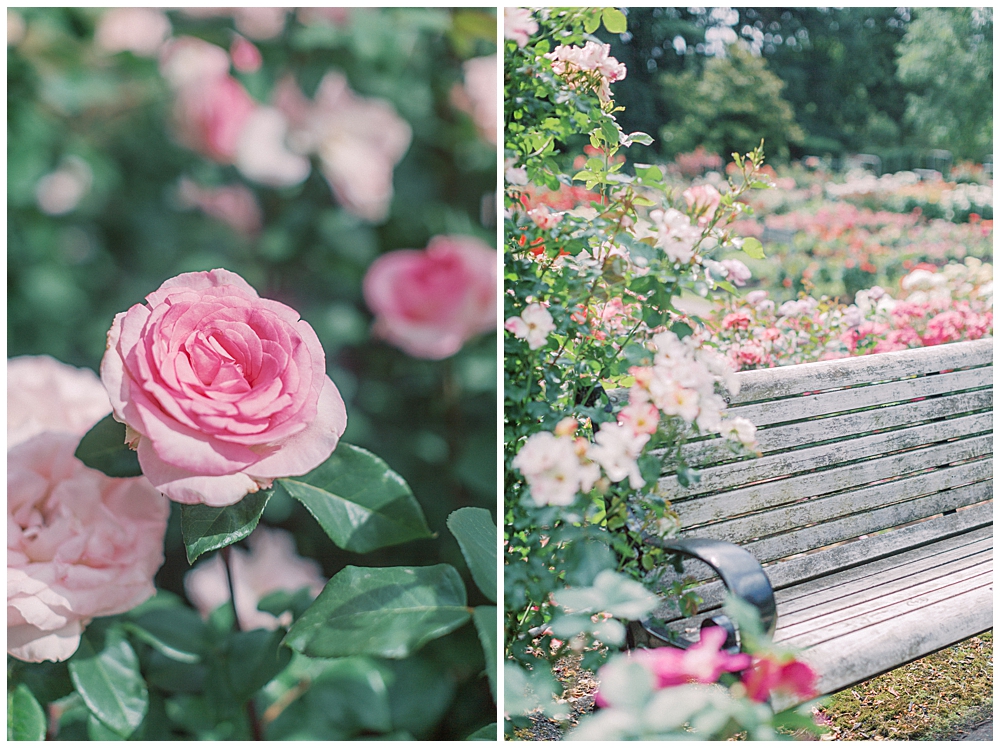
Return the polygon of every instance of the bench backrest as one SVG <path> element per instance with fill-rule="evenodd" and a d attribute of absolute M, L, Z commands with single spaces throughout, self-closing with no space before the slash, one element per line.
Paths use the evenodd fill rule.
<path fill-rule="evenodd" d="M 757 425 L 762 457 L 737 458 L 718 437 L 688 444 L 683 448 L 690 465 L 700 471 L 700 482 L 684 488 L 672 474 L 664 476 L 657 487 L 681 517 L 682 535 L 723 539 L 744 546 L 764 565 L 775 589 L 897 552 L 992 522 L 992 338 L 924 348 L 740 373 L 741 390 L 730 401 L 729 414 L 744 416 Z"/>

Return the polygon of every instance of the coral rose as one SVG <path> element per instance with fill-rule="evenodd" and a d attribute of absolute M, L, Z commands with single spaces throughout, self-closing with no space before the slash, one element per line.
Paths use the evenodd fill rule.
<path fill-rule="evenodd" d="M 115 418 L 128 426 L 129 443 L 137 449 L 140 466 L 152 484 L 176 502 L 222 506 L 238 502 L 244 495 L 269 485 L 274 478 L 305 474 L 329 458 L 346 426 L 346 410 L 339 391 L 326 374 L 325 355 L 315 332 L 294 310 L 276 301 L 261 298 L 239 275 L 221 269 L 183 274 L 167 281 L 146 300 L 117 315 L 108 334 L 108 347 L 101 364 L 101 376 L 110 397 Z"/>
<path fill-rule="evenodd" d="M 319 564 L 314 560 L 297 555 L 294 536 L 285 530 L 259 525 L 247 540 L 249 551 L 233 546 L 230 558 L 231 573 L 235 595 L 235 606 L 241 629 L 246 630 L 263 628 L 272 630 L 291 623 L 291 613 L 287 611 L 279 618 L 258 609 L 258 602 L 270 593 L 281 590 L 292 592 L 308 587 L 313 597 L 319 594 L 326 582 Z M 211 558 L 198 564 L 184 576 L 184 585 L 188 596 L 204 618 L 229 599 L 230 595 L 225 566 L 221 554 L 214 554 Z"/>
<path fill-rule="evenodd" d="M 375 315 L 374 334 L 415 357 L 435 360 L 445 358 L 457 353 L 468 339 L 496 328 L 497 254 L 477 239 L 460 236 L 439 236 L 432 239 L 425 250 L 397 250 L 381 255 L 369 268 L 362 284 L 366 303 Z"/>
<path fill-rule="evenodd" d="M 79 369 L 60 362 L 48 356 L 24 356 L 7 360 L 7 449 L 11 448 L 44 431 L 66 432 L 80 437 L 112 410 L 107 394 L 95 372 L 88 369 Z"/>
<path fill-rule="evenodd" d="M 163 541 L 169 510 L 168 501 L 143 478 L 110 478 L 86 466 L 73 456 L 80 439 L 74 434 L 45 432 L 8 451 L 7 548 L 8 611 L 7 652 L 17 658 L 31 662 L 67 660 L 77 649 L 82 631 L 92 618 L 126 612 L 154 594 L 153 577 L 163 561 Z"/>

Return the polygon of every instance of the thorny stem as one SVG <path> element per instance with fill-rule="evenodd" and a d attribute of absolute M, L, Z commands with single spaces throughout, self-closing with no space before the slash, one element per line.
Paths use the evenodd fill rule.
<path fill-rule="evenodd" d="M 236 604 L 231 562 L 231 546 L 226 546 L 221 549 L 221 555 L 225 569 L 230 598 L 233 610 L 235 631 L 242 631 Z M 252 734 L 253 740 L 258 741 L 263 740 L 261 726 L 257 717 L 255 704 L 252 694 L 246 703 L 246 711 Z"/>

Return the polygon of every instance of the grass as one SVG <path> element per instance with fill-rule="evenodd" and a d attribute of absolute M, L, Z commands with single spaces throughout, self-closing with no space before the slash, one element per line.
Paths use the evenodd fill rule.
<path fill-rule="evenodd" d="M 991 718 L 993 685 L 992 632 L 987 632 L 828 697 L 818 716 L 832 730 L 823 740 L 952 740 L 958 731 Z"/>

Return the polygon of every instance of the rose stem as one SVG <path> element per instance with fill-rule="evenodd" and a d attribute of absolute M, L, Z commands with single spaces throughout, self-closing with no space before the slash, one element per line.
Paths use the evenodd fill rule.
<path fill-rule="evenodd" d="M 242 631 L 236 606 L 235 597 L 235 590 L 233 580 L 231 562 L 231 546 L 226 546 L 221 549 L 221 556 L 224 564 L 234 619 L 234 626 L 237 631 Z M 252 694 L 246 703 L 246 710 L 252 733 L 253 739 L 257 741 L 263 740 L 261 729 L 256 713 L 256 709 Z"/>

